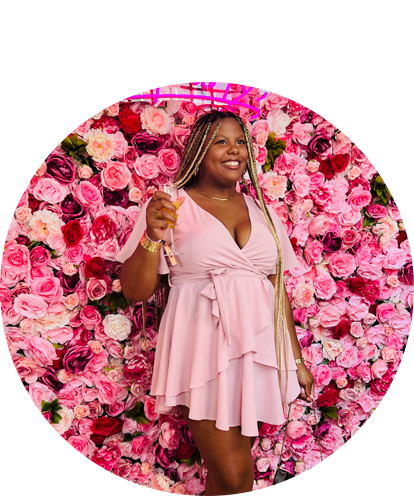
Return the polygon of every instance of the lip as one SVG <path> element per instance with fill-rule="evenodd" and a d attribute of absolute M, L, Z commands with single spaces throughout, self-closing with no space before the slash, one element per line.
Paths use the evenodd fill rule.
<path fill-rule="evenodd" d="M 241 162 L 237 160 L 238 164 L 237 166 L 233 165 L 230 165 L 226 164 L 227 160 L 226 162 L 222 162 L 222 165 L 227 168 L 232 170 L 236 170 L 240 168 L 240 166 Z M 236 161 L 235 159 L 234 161 Z"/>

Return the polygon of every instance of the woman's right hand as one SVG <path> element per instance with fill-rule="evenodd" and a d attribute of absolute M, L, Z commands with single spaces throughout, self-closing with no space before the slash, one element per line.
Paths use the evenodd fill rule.
<path fill-rule="evenodd" d="M 164 238 L 165 232 L 168 228 L 167 220 L 171 223 L 176 224 L 177 220 L 170 212 L 174 212 L 178 216 L 176 206 L 171 202 L 175 200 L 167 193 L 158 190 L 154 194 L 147 207 L 146 214 L 146 221 L 148 237 L 155 241 L 158 241 Z M 185 200 L 185 196 L 177 198 L 180 207 Z M 154 215 L 158 210 L 158 218 Z M 160 210 L 164 208 L 170 211 Z"/>

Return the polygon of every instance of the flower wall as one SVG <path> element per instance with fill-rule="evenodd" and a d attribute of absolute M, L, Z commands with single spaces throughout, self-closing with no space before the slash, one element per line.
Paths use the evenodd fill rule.
<path fill-rule="evenodd" d="M 122 293 L 116 255 L 125 242 L 143 203 L 163 184 L 171 182 L 179 168 L 180 158 L 196 117 L 197 101 L 158 101 L 155 106 L 150 102 L 119 102 L 87 120 L 57 146 L 38 169 L 19 202 L 7 236 L 1 272 L 0 297 L 7 341 L 17 371 L 28 393 L 48 422 L 78 451 L 109 471 L 130 481 L 164 491 L 183 494 L 203 494 L 206 471 L 186 423 L 180 415 L 158 415 L 154 410 L 155 401 L 149 394 L 157 339 L 154 310 L 149 302 L 147 330 L 148 345 L 141 339 L 141 305 L 129 306 Z M 396 375 L 408 337 L 414 297 L 412 261 L 405 229 L 396 204 L 380 176 L 360 149 L 341 131 L 314 112 L 293 101 L 270 92 L 259 102 L 261 91 L 254 88 L 240 100 L 261 109 L 260 119 L 250 122 L 249 108 L 235 107 L 251 129 L 259 177 L 268 205 L 277 212 L 288 232 L 300 265 L 286 275 L 286 286 L 293 306 L 297 332 L 306 364 L 315 377 L 316 411 L 311 411 L 301 399 L 293 402 L 288 428 L 264 424 L 251 453 L 255 467 L 255 490 L 270 485 L 281 454 L 286 469 L 297 475 L 321 461 L 317 436 L 325 459 L 355 434 L 376 408 Z M 242 85 L 231 85 L 229 95 L 235 99 L 242 94 Z"/>

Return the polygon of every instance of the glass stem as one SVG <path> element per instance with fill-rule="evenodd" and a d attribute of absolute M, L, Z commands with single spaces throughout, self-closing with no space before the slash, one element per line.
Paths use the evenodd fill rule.
<path fill-rule="evenodd" d="M 174 229 L 170 229 L 171 237 L 171 245 L 172 253 L 175 254 L 175 247 L 174 236 L 173 232 L 174 234 Z"/>

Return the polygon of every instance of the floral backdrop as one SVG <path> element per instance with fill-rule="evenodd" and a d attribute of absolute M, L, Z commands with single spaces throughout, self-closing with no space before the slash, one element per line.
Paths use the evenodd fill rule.
<path fill-rule="evenodd" d="M 120 264 L 114 258 L 126 240 L 143 203 L 161 185 L 172 181 L 196 116 L 197 101 L 161 100 L 157 101 L 119 102 L 96 114 L 64 139 L 39 167 L 18 204 L 5 243 L 1 273 L 0 296 L 5 333 L 14 364 L 26 390 L 47 421 L 72 446 L 95 463 L 129 481 L 167 492 L 186 494 L 203 494 L 207 470 L 181 415 L 159 415 L 154 411 L 155 399 L 149 395 L 157 338 L 154 309 L 150 299 L 148 310 L 147 346 L 141 336 L 142 323 L 141 304 L 130 306 L 123 295 L 119 279 Z M 243 117 L 252 134 L 260 182 L 268 205 L 276 211 L 284 224 L 301 265 L 286 274 L 286 286 L 292 303 L 298 336 L 306 364 L 315 377 L 316 410 L 310 410 L 302 400 L 293 402 L 288 427 L 264 424 L 252 450 L 256 490 L 271 485 L 280 455 L 287 470 L 297 475 L 321 462 L 317 436 L 320 440 L 324 460 L 352 437 L 376 409 L 396 375 L 407 342 L 414 298 L 412 259 L 404 225 L 392 195 L 369 160 L 345 134 L 312 110 L 272 92 L 258 101 L 263 92 L 253 87 L 244 97 L 242 85 L 230 85 L 229 97 L 260 108 L 260 117 L 252 121 L 249 106 L 231 108 Z"/>

